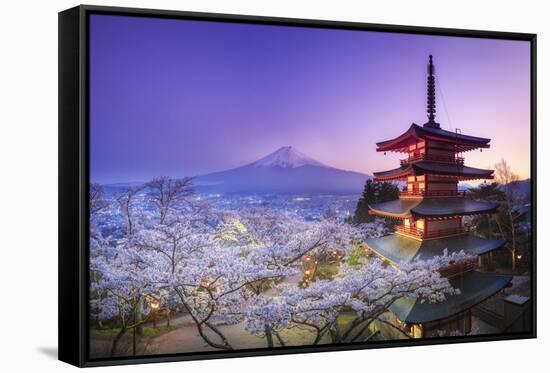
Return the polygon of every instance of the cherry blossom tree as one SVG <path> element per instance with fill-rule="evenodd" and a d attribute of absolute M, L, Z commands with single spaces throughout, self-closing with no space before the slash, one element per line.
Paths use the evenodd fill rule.
<path fill-rule="evenodd" d="M 439 270 L 453 263 L 465 260 L 472 260 L 472 256 L 462 253 L 448 255 L 448 254 L 425 261 L 418 260 L 411 263 L 404 263 L 398 268 L 386 265 L 378 258 L 366 259 L 359 265 L 355 266 L 344 264 L 336 278 L 332 280 L 324 280 L 313 282 L 306 288 L 291 285 L 284 288 L 279 295 L 274 297 L 264 296 L 253 304 L 248 304 L 246 329 L 255 335 L 265 335 L 266 325 L 277 335 L 281 345 L 285 345 L 278 332 L 298 324 L 314 330 L 311 344 L 315 345 L 326 339 L 331 343 L 366 341 L 364 334 L 374 321 L 385 322 L 380 318 L 396 300 L 405 297 L 417 298 L 422 302 L 443 302 L 447 295 L 457 294 L 458 290 L 451 287 L 447 279 L 439 275 Z M 342 329 L 338 321 L 338 316 L 351 310 L 352 320 Z"/>
<path fill-rule="evenodd" d="M 239 324 L 249 333 L 264 337 L 268 347 L 287 344 L 280 331 L 293 328 L 307 328 L 312 331 L 311 344 L 352 342 L 365 340 L 365 332 L 399 298 L 412 297 L 429 302 L 443 301 L 447 295 L 457 293 L 438 271 L 450 263 L 466 259 L 467 254 L 461 253 L 401 265 L 396 269 L 375 258 L 364 258 L 354 265 L 336 260 L 338 273 L 332 280 L 309 276 L 306 282 L 301 281 L 304 260 L 315 262 L 347 256 L 357 251 L 363 238 L 386 234 L 384 224 L 378 221 L 356 226 L 341 222 L 331 213 L 319 221 L 308 222 L 293 214 L 261 208 L 226 211 L 212 208 L 202 203 L 193 195 L 190 180 L 177 181 L 167 178 L 161 178 L 113 197 L 117 203 L 108 204 L 109 213 L 122 227 L 122 236 L 104 237 L 97 227 L 91 234 L 90 249 L 90 270 L 94 275 L 91 286 L 94 317 L 100 320 L 117 320 L 120 329 L 113 341 L 111 352 L 115 355 L 118 342 L 129 331 L 134 331 L 148 321 L 149 310 L 143 303 L 149 296 L 158 299 L 163 294 L 174 295 L 179 307 L 189 314 L 199 335 L 211 348 L 234 350 L 234 342 L 226 334 L 224 326 Z M 341 326 L 338 319 L 343 313 L 351 315 L 351 322 Z"/>
<path fill-rule="evenodd" d="M 113 340 L 111 350 L 112 357 L 116 354 L 119 341 L 130 330 L 134 330 L 147 321 L 141 318 L 142 312 L 142 300 L 148 294 L 156 290 L 155 284 L 150 281 L 147 270 L 148 266 L 147 261 L 136 249 L 125 241 L 109 244 L 114 246 L 112 250 L 105 247 L 106 240 L 93 239 L 91 243 L 90 270 L 95 275 L 90 287 L 90 291 L 100 295 L 95 298 L 92 304 L 98 311 L 99 316 L 103 319 L 117 319 L 120 326 L 119 331 Z M 134 334 L 133 349 L 135 355 L 136 342 Z"/>
<path fill-rule="evenodd" d="M 126 227 L 126 235 L 131 236 L 134 232 L 135 220 L 136 200 L 138 195 L 142 189 L 142 186 L 126 188 L 116 196 L 116 201 L 119 207 L 120 212 L 124 218 Z"/>
<path fill-rule="evenodd" d="M 171 214 L 177 216 L 184 206 L 193 203 L 194 199 L 195 191 L 191 178 L 187 177 L 179 179 L 173 179 L 165 176 L 156 178 L 145 184 L 145 186 L 148 190 L 148 195 L 155 206 L 159 214 L 159 223 L 164 225 Z"/>
<path fill-rule="evenodd" d="M 89 200 L 89 207 L 91 216 L 95 216 L 101 211 L 105 210 L 109 207 L 109 203 L 106 198 L 104 189 L 101 184 L 92 182 L 90 183 Z"/>

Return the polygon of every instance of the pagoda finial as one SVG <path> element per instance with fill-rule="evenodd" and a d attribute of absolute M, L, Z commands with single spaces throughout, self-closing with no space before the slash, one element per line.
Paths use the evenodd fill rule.
<path fill-rule="evenodd" d="M 435 128 L 440 128 L 439 123 L 435 122 L 436 105 L 435 98 L 435 79 L 434 75 L 435 69 L 433 62 L 433 58 L 431 54 L 429 57 L 428 71 L 427 86 L 427 111 L 428 121 L 424 126 Z"/>

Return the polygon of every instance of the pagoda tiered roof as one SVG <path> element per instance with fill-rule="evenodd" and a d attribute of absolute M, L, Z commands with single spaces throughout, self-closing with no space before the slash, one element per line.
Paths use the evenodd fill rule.
<path fill-rule="evenodd" d="M 378 172 L 373 172 L 376 181 L 382 181 L 403 179 L 409 176 L 416 175 L 423 175 L 428 174 L 446 176 L 454 176 L 461 180 L 492 179 L 494 171 L 489 169 L 481 169 L 462 165 L 458 163 L 449 163 L 423 160 L 417 162 L 405 164 L 398 168 L 386 171 Z"/>
<path fill-rule="evenodd" d="M 399 136 L 393 139 L 377 143 L 377 152 L 390 151 L 408 153 L 409 146 L 421 140 L 427 140 L 445 142 L 453 144 L 459 153 L 480 148 L 490 148 L 490 139 L 486 138 L 472 136 L 445 130 L 431 125 L 428 123 L 423 126 L 412 123 L 408 130 Z"/>
<path fill-rule="evenodd" d="M 403 262 L 409 262 L 416 259 L 428 260 L 434 257 L 443 255 L 445 250 L 449 253 L 464 251 L 469 254 L 476 255 L 484 254 L 500 248 L 505 244 L 505 240 L 483 238 L 470 234 L 466 233 L 460 235 L 440 238 L 431 240 L 420 240 L 402 235 L 396 234 L 389 235 L 377 238 L 369 238 L 364 241 L 367 247 L 378 255 L 388 260 L 396 265 Z"/>
<path fill-rule="evenodd" d="M 370 213 L 382 216 L 403 219 L 413 216 L 420 217 L 441 217 L 470 215 L 493 212 L 498 208 L 498 204 L 492 202 L 478 201 L 463 197 L 449 197 L 444 199 L 436 198 L 403 198 L 397 199 L 387 202 L 369 205 Z"/>
<path fill-rule="evenodd" d="M 450 285 L 461 290 L 459 295 L 448 296 L 445 301 L 438 303 L 421 302 L 420 300 L 413 298 L 403 298 L 399 299 L 390 306 L 390 310 L 403 322 L 415 324 L 420 323 L 425 323 L 444 319 L 464 311 L 482 302 L 497 292 L 505 288 L 512 280 L 511 276 L 473 271 L 469 271 L 449 279 Z"/>

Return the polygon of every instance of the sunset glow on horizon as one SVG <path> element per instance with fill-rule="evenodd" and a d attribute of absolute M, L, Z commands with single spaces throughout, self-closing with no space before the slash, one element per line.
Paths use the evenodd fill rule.
<path fill-rule="evenodd" d="M 90 15 L 90 156 L 91 180 L 103 183 L 142 181 L 161 175 L 176 177 L 199 175 L 238 167 L 252 162 L 284 146 L 292 146 L 315 160 L 334 167 L 368 174 L 397 167 L 404 153 L 376 153 L 376 143 L 394 138 L 405 132 L 413 122 L 419 125 L 426 123 L 426 65 L 430 54 L 434 55 L 437 106 L 436 121 L 446 130 L 491 139 L 491 148 L 463 153 L 467 166 L 493 169 L 495 164 L 504 158 L 521 179 L 530 178 L 530 42 L 472 38 L 277 26 L 100 15 Z"/>

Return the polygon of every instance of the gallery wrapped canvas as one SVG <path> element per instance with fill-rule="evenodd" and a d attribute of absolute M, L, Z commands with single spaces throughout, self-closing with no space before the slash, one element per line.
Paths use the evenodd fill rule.
<path fill-rule="evenodd" d="M 121 364 L 521 338 L 535 337 L 535 35 L 147 10 L 81 6 L 60 13 L 60 179 L 59 326 L 60 359 L 79 366 Z"/>

